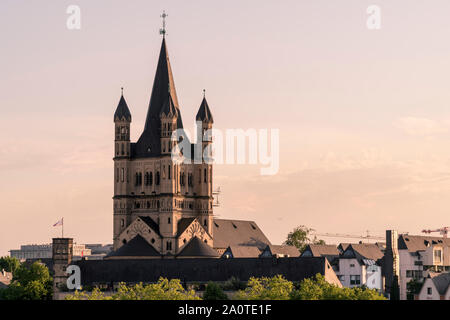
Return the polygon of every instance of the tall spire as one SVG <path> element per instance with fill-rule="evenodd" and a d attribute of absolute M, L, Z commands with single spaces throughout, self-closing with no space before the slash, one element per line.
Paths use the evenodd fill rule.
<path fill-rule="evenodd" d="M 155 76 L 147 114 L 144 130 L 135 146 L 136 155 L 144 157 L 158 155 L 161 149 L 160 146 L 160 114 L 168 98 L 168 90 L 174 107 L 177 111 L 178 115 L 177 122 L 177 128 L 183 128 L 182 118 L 179 109 L 179 105 L 172 72 L 165 37 L 163 37 Z"/>

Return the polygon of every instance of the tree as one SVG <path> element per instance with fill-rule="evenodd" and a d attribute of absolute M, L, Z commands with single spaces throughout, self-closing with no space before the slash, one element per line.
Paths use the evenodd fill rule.
<path fill-rule="evenodd" d="M 385 300 L 385 297 L 373 289 L 368 289 L 367 287 L 341 288 L 336 285 L 328 283 L 322 274 L 318 274 L 313 278 L 305 279 L 300 284 L 299 288 L 292 291 L 290 297 L 294 300 Z"/>
<path fill-rule="evenodd" d="M 316 236 L 315 235 L 313 239 L 310 238 L 311 234 L 314 230 L 303 225 L 296 227 L 293 231 L 288 234 L 287 239 L 284 243 L 286 245 L 291 245 L 296 247 L 301 251 L 299 252 L 303 252 L 307 245 L 312 243 L 315 244 L 325 244 L 325 240 L 318 240 Z"/>
<path fill-rule="evenodd" d="M 212 282 L 209 282 L 206 287 L 205 291 L 203 295 L 203 300 L 228 300 L 228 297 L 223 290 L 221 286 L 216 283 Z"/>
<path fill-rule="evenodd" d="M 143 285 L 142 283 L 136 284 L 132 286 L 128 286 L 124 283 L 120 283 L 117 292 L 111 296 L 107 296 L 96 287 L 91 293 L 81 291 L 77 291 L 72 295 L 66 296 L 66 300 L 200 300 L 200 298 L 196 296 L 194 290 L 185 290 L 181 284 L 180 279 L 175 279 L 169 280 L 165 278 L 160 278 L 157 283 L 153 284 Z"/>
<path fill-rule="evenodd" d="M 413 279 L 409 281 L 406 286 L 407 290 L 407 300 L 414 300 L 414 296 L 419 293 L 423 285 L 423 282 L 418 280 L 419 279 Z"/>
<path fill-rule="evenodd" d="M 0 298 L 7 300 L 48 300 L 52 298 L 52 279 L 50 276 L 48 268 L 44 265 L 38 262 L 34 262 L 33 264 L 21 264 L 14 272 L 12 281 L 8 288 L 4 289 L 0 292 Z"/>
<path fill-rule="evenodd" d="M 3 270 L 7 271 L 5 272 L 10 272 L 14 274 L 15 270 L 17 270 L 18 269 L 20 265 L 20 261 L 17 258 L 13 257 L 6 256 L 4 257 L 0 257 L 0 271 Z"/>
<path fill-rule="evenodd" d="M 260 278 L 255 278 L 253 277 L 249 279 L 246 289 L 238 291 L 235 295 L 234 298 L 238 300 L 288 300 L 291 292 L 293 288 L 293 283 L 287 280 L 281 275 L 278 275 L 271 278 L 264 277 Z"/>

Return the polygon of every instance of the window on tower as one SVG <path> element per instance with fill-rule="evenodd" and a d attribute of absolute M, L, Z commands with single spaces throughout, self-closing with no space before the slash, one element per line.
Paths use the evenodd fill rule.
<path fill-rule="evenodd" d="M 155 183 L 156 185 L 160 185 L 160 173 L 158 170 L 156 173 L 156 179 Z"/>

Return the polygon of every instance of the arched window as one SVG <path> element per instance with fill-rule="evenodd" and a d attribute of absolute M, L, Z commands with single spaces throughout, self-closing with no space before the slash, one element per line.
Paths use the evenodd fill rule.
<path fill-rule="evenodd" d="M 159 185 L 160 185 L 160 173 L 158 170 L 156 173 L 156 183 L 154 184 Z"/>
<path fill-rule="evenodd" d="M 208 182 L 207 181 L 207 170 L 205 167 L 204 172 L 204 183 Z"/>
<path fill-rule="evenodd" d="M 125 154 L 124 145 L 122 142 L 121 150 L 121 154 L 124 155 Z"/>
<path fill-rule="evenodd" d="M 150 172 L 149 177 L 149 184 L 150 186 L 153 185 L 153 174 L 154 173 Z"/>
<path fill-rule="evenodd" d="M 168 178 L 170 181 L 171 177 L 171 165 L 168 165 Z"/>

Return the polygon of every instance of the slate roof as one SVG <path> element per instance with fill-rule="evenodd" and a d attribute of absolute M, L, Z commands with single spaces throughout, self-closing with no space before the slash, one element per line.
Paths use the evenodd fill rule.
<path fill-rule="evenodd" d="M 364 260 L 372 260 L 377 261 L 381 260 L 384 256 L 383 252 L 382 252 L 377 244 L 369 244 L 350 244 L 345 251 L 341 254 L 340 258 L 356 258 L 361 264 L 365 264 Z"/>
<path fill-rule="evenodd" d="M 450 285 L 450 273 L 438 273 L 430 272 L 429 275 L 440 295 L 445 295 Z"/>
<path fill-rule="evenodd" d="M 115 257 L 161 257 L 160 253 L 149 244 L 142 236 L 138 234 L 131 240 L 122 246 L 117 250 L 110 253 L 104 258 Z"/>
<path fill-rule="evenodd" d="M 117 120 L 121 120 L 124 116 L 125 118 L 125 119 L 131 122 L 131 114 L 129 110 L 128 106 L 123 95 L 122 95 L 119 102 L 115 112 L 114 115 L 114 121 Z"/>
<path fill-rule="evenodd" d="M 177 109 L 174 104 L 172 99 L 171 94 L 168 94 L 167 98 L 161 110 L 161 115 L 172 116 L 172 117 L 177 116 L 178 116 L 178 112 Z"/>
<path fill-rule="evenodd" d="M 160 236 L 160 233 L 159 226 L 152 218 L 145 216 L 139 216 L 140 219 L 144 222 L 154 231 Z"/>
<path fill-rule="evenodd" d="M 313 255 L 313 256 L 317 256 L 334 255 L 338 256 L 340 252 L 339 251 L 335 245 L 325 245 L 311 244 L 307 246 L 310 248 L 310 249 Z"/>
<path fill-rule="evenodd" d="M 195 219 L 196 218 L 183 218 L 178 221 L 177 233 L 177 237 L 179 237 L 189 226 Z"/>
<path fill-rule="evenodd" d="M 213 230 L 214 248 L 220 248 L 224 249 L 230 246 L 255 246 L 262 250 L 271 243 L 254 221 L 234 220 L 214 219 Z"/>
<path fill-rule="evenodd" d="M 197 237 L 193 237 L 190 241 L 181 251 L 177 256 L 182 257 L 211 257 L 209 258 L 219 257 L 219 256 L 218 252 L 205 243 Z"/>
<path fill-rule="evenodd" d="M 239 246 L 233 245 L 228 247 L 222 256 L 223 257 L 225 257 L 226 253 L 231 253 L 233 258 L 258 258 L 261 253 L 260 249 L 257 248 L 259 247 L 251 246 Z"/>
<path fill-rule="evenodd" d="M 273 255 L 279 255 L 293 257 L 299 257 L 300 255 L 300 251 L 295 246 L 285 245 L 267 245 L 263 252 L 268 251 Z"/>
<path fill-rule="evenodd" d="M 300 281 L 314 276 L 318 273 L 323 274 L 333 271 L 327 268 L 327 259 L 323 257 L 313 258 L 292 258 L 268 259 L 252 258 L 230 259 L 205 258 L 201 259 L 190 258 L 178 259 L 137 259 L 115 260 L 89 260 L 73 262 L 80 267 L 82 276 L 81 281 L 83 286 L 92 285 L 96 283 L 116 283 L 120 282 L 135 283 L 142 282 L 146 283 L 155 282 L 161 277 L 172 279 L 179 279 L 184 282 L 228 281 L 232 276 L 246 282 L 250 277 L 270 277 L 280 274 L 290 281 Z"/>
<path fill-rule="evenodd" d="M 177 96 L 169 58 L 165 39 L 163 38 L 155 76 L 144 129 L 144 130 L 137 142 L 131 145 L 132 157 L 142 158 L 143 157 L 153 157 L 161 155 L 160 126 L 160 115 L 167 98 L 168 91 L 170 91 L 174 109 L 175 107 L 178 113 L 177 124 L 177 128 L 183 128 L 183 125 Z"/>
<path fill-rule="evenodd" d="M 198 112 L 196 116 L 196 120 L 199 121 L 204 121 L 209 123 L 213 123 L 213 117 L 208 105 L 206 98 L 204 97 L 200 106 Z"/>
<path fill-rule="evenodd" d="M 435 245 L 439 244 L 445 246 L 450 246 L 450 238 L 437 237 L 423 236 L 409 235 L 403 234 L 399 236 L 398 245 L 398 249 L 405 249 L 412 253 L 420 251 L 424 251 L 429 247 L 426 245 Z"/>

